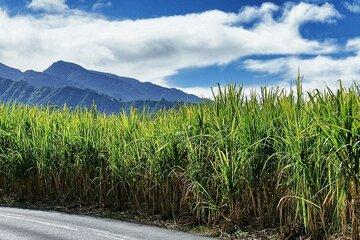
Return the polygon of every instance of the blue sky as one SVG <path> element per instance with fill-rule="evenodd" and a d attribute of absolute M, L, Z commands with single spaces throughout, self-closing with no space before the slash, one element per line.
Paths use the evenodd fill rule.
<path fill-rule="evenodd" d="M 0 30 L 0 62 L 22 69 L 44 70 L 51 62 L 58 60 L 72 61 L 89 68 L 137 78 L 142 81 L 150 81 L 164 86 L 180 88 L 188 92 L 206 96 L 210 94 L 209 88 L 217 83 L 223 85 L 235 82 L 249 88 L 256 88 L 262 85 L 272 86 L 277 85 L 286 87 L 294 79 L 298 67 L 304 75 L 306 88 L 311 88 L 336 85 L 337 79 L 342 78 L 347 85 L 360 78 L 360 0 L 334 1 L 311 0 L 307 1 L 281 1 L 217 0 L 41 0 L 0 0 L 0 25 L 5 27 Z"/>

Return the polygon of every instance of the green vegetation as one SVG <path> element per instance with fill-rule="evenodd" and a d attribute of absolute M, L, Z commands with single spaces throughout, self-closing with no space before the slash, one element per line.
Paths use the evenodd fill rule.
<path fill-rule="evenodd" d="M 360 239 L 360 88 L 356 85 L 350 88 L 339 87 L 337 91 L 325 90 L 302 93 L 300 80 L 296 91 L 288 93 L 279 89 L 262 89 L 260 94 L 245 95 L 240 87 L 230 86 L 220 92 L 214 101 L 151 114 L 132 111 L 128 114 L 106 116 L 95 111 L 41 108 L 16 105 L 0 105 L 0 179 L 1 195 L 15 198 L 20 201 L 43 202 L 64 205 L 90 206 L 118 210 L 132 209 L 176 219 L 183 218 L 189 219 L 196 223 L 211 226 L 217 224 L 228 230 L 233 226 L 279 227 L 283 235 L 308 234 L 315 236 L 323 236 L 339 233 Z"/>

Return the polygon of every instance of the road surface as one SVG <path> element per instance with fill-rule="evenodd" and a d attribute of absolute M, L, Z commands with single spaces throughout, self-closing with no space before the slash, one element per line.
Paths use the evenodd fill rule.
<path fill-rule="evenodd" d="M 3 240 L 89 240 L 177 240 L 184 240 L 189 239 L 200 240 L 211 239 L 186 233 L 132 223 L 95 217 L 74 215 L 56 212 L 0 207 L 0 239 Z"/>

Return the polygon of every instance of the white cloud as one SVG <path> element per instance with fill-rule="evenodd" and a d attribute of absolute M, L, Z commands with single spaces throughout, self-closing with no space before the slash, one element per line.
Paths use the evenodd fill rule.
<path fill-rule="evenodd" d="M 39 11 L 52 12 L 56 12 L 58 13 L 66 11 L 68 8 L 67 3 L 66 5 L 66 0 L 32 0 L 28 5 L 27 7 L 34 10 Z"/>
<path fill-rule="evenodd" d="M 302 75 L 304 75 L 304 85 L 307 90 L 315 88 L 322 88 L 326 85 L 332 88 L 337 87 L 337 80 L 341 79 L 345 85 L 349 85 L 354 81 L 359 81 L 360 73 L 360 38 L 348 40 L 347 46 L 348 50 L 357 51 L 356 54 L 338 58 L 330 56 L 324 56 L 320 55 L 315 57 L 306 58 L 292 57 L 285 57 L 268 60 L 249 60 L 245 61 L 244 65 L 246 69 L 259 73 L 273 74 L 280 75 L 283 80 L 279 85 L 288 86 L 290 81 L 295 79 L 297 75 L 298 69 L 300 69 Z"/>
<path fill-rule="evenodd" d="M 177 88 L 185 92 L 190 94 L 194 94 L 203 98 L 214 99 L 214 95 L 218 95 L 219 91 L 219 86 L 222 91 L 224 91 L 227 86 L 225 85 L 213 85 L 215 86 L 203 87 L 195 87 Z M 256 85 L 244 86 L 239 84 L 234 86 L 238 87 L 242 87 L 242 91 L 245 95 L 249 95 L 253 93 L 258 93 L 258 95 L 261 91 L 260 87 Z M 288 89 L 289 85 L 287 83 L 281 82 L 281 87 Z"/>
<path fill-rule="evenodd" d="M 335 20 L 340 15 L 332 5 L 327 3 L 320 6 L 304 3 L 293 5 L 278 6 L 270 3 L 265 3 L 259 7 L 245 7 L 236 14 L 223 12 L 217 10 L 184 15 L 137 20 L 109 20 L 97 15 L 74 10 L 68 11 L 64 14 L 46 14 L 36 17 L 29 15 L 19 15 L 11 16 L 4 10 L 0 10 L 0 61 L 24 70 L 28 69 L 43 70 L 54 61 L 61 60 L 76 62 L 86 67 L 132 77 L 161 84 L 167 85 L 166 78 L 185 68 L 201 67 L 228 64 L 244 56 L 278 54 L 290 55 L 303 54 L 324 54 L 336 51 L 338 47 L 330 42 L 323 42 L 304 38 L 300 33 L 301 26 L 308 22 L 327 22 Z M 46 6 L 39 3 L 51 2 L 66 7 L 65 1 L 36 0 L 29 4 L 35 6 L 36 1 L 44 10 Z M 277 11 L 281 17 L 275 19 L 272 14 Z M 250 27 L 244 27 L 244 23 L 255 23 Z"/>
<path fill-rule="evenodd" d="M 203 98 L 206 98 L 213 99 L 213 92 L 211 91 L 214 91 L 214 94 L 217 94 L 217 87 L 215 86 L 210 86 L 208 87 L 183 87 L 178 88 L 186 93 L 193 94 Z"/>
<path fill-rule="evenodd" d="M 348 1 L 346 1 L 344 2 L 344 6 L 350 11 L 356 13 L 360 13 L 360 0 L 353 0 L 352 2 Z"/>
<path fill-rule="evenodd" d="M 260 7 L 249 6 L 245 6 L 240 10 L 238 15 L 239 19 L 239 21 L 244 22 L 248 22 L 255 19 L 264 19 L 268 21 L 272 19 L 272 14 L 277 11 L 278 11 L 280 7 L 272 3 L 263 3 Z"/>
<path fill-rule="evenodd" d="M 99 9 L 107 8 L 112 6 L 112 2 L 110 1 L 102 0 L 98 0 L 93 4 L 91 9 L 94 11 L 101 10 Z"/>
<path fill-rule="evenodd" d="M 360 54 L 360 37 L 359 37 L 357 38 L 356 38 L 348 40 L 347 44 L 346 45 L 346 49 L 349 51 L 359 52 L 357 53 Z"/>

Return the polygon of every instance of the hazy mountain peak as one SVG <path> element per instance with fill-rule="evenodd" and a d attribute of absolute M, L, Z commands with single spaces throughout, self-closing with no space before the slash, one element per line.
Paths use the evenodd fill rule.
<path fill-rule="evenodd" d="M 71 68 L 80 69 L 84 69 L 83 67 L 78 64 L 74 63 L 61 60 L 55 62 L 49 67 L 60 67 Z"/>
<path fill-rule="evenodd" d="M 26 74 L 40 74 L 42 73 L 37 71 L 31 70 L 27 70 L 23 73 Z"/>
<path fill-rule="evenodd" d="M 74 72 L 83 71 L 87 71 L 86 69 L 79 65 L 74 63 L 63 61 L 58 61 L 54 63 L 42 73 L 45 73 L 49 75 L 58 76 L 56 77 L 66 76 Z"/>

